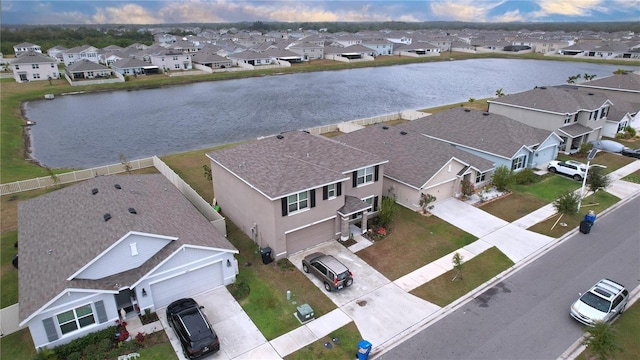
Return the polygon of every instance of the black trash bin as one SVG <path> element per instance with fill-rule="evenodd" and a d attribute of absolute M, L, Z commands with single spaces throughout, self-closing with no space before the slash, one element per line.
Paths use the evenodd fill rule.
<path fill-rule="evenodd" d="M 585 220 L 583 220 L 582 222 L 581 220 L 579 227 L 579 231 L 584 234 L 589 234 L 593 225 L 593 222 Z"/>
<path fill-rule="evenodd" d="M 262 257 L 263 264 L 268 264 L 272 262 L 273 261 L 271 255 L 272 250 L 270 247 L 266 247 L 264 248 L 260 248 L 261 257 Z"/>

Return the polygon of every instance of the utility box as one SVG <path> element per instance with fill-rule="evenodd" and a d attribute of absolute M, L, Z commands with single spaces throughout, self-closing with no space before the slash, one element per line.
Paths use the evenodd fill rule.
<path fill-rule="evenodd" d="M 303 304 L 297 307 L 297 311 L 295 314 L 299 321 L 303 323 L 314 319 L 314 312 L 310 305 L 306 304 Z"/>

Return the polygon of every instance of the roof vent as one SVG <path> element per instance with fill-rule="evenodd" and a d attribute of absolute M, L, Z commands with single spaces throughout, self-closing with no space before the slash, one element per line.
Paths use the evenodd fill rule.
<path fill-rule="evenodd" d="M 119 190 L 122 189 L 121 185 L 119 184 L 115 184 L 114 187 Z"/>
<path fill-rule="evenodd" d="M 465 112 L 469 112 L 472 110 L 468 109 L 464 109 Z"/>
<path fill-rule="evenodd" d="M 283 139 L 284 137 L 284 136 L 280 134 L 275 137 L 278 139 Z"/>
<path fill-rule="evenodd" d="M 539 88 L 539 89 L 543 89 L 543 90 L 548 88 L 546 86 L 542 86 L 540 87 Z"/>
<path fill-rule="evenodd" d="M 94 195 L 98 193 L 98 189 L 97 188 L 93 188 L 91 192 L 92 192 L 92 195 Z"/>
<path fill-rule="evenodd" d="M 137 214 L 137 210 L 136 212 L 135 208 L 128 208 L 129 213 L 133 214 Z"/>
<path fill-rule="evenodd" d="M 488 116 L 491 114 L 487 112 L 485 112 L 484 111 L 483 116 Z"/>
<path fill-rule="evenodd" d="M 109 221 L 111 218 L 111 214 L 109 213 L 105 213 L 103 217 L 105 222 Z"/>
<path fill-rule="evenodd" d="M 386 130 L 390 128 L 387 126 L 382 126 L 382 129 Z"/>
<path fill-rule="evenodd" d="M 403 131 L 401 131 L 400 134 L 403 135 L 407 135 L 407 132 Z"/>
<path fill-rule="evenodd" d="M 588 95 L 592 96 L 595 94 L 593 93 L 588 93 Z"/>

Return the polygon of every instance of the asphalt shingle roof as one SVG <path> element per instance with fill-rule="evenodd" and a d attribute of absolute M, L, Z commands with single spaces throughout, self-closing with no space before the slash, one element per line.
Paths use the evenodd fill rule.
<path fill-rule="evenodd" d="M 456 108 L 449 110 L 443 111 L 422 119 L 405 124 L 403 124 L 405 129 L 410 129 L 447 142 L 469 147 L 507 158 L 511 158 L 524 146 L 531 146 L 539 145 L 551 135 L 551 131 L 539 129 L 511 119 L 505 116 L 469 109 Z"/>
<path fill-rule="evenodd" d="M 640 74 L 634 73 L 626 73 L 624 74 L 616 74 L 612 76 L 607 77 L 593 80 L 579 84 L 576 86 L 593 87 L 609 89 L 618 89 L 631 91 L 640 92 Z"/>
<path fill-rule="evenodd" d="M 181 246 L 187 244 L 238 252 L 235 248 L 162 174 L 140 175 L 102 176 L 19 203 L 18 208 L 19 230 L 19 320 L 25 319 L 67 288 L 76 288 L 114 290 L 114 284 L 125 286 L 133 284 Z M 138 268 L 123 272 L 98 280 L 65 280 L 131 231 L 177 237 Z M 103 216 L 108 212 L 113 217 L 106 222 Z M 130 214 L 128 208 L 134 208 L 138 214 Z M 121 190 L 115 188 L 115 184 L 121 184 Z M 99 190 L 97 194 L 91 194 L 94 188 Z"/>
<path fill-rule="evenodd" d="M 207 153 L 207 156 L 256 188 L 270 198 L 276 199 L 286 195 L 327 184 L 336 182 L 345 178 L 349 172 L 369 166 L 386 162 L 384 158 L 337 142 L 331 139 L 301 131 L 292 131 L 275 136 Z"/>
<path fill-rule="evenodd" d="M 10 61 L 11 64 L 26 64 L 47 63 L 55 63 L 56 61 L 55 59 L 41 53 L 33 51 L 29 51 L 22 54 L 16 58 Z"/>
<path fill-rule="evenodd" d="M 333 139 L 375 154 L 390 160 L 385 166 L 385 176 L 404 182 L 416 188 L 421 188 L 441 169 L 453 158 L 475 167 L 482 171 L 488 171 L 494 167 L 493 163 L 480 157 L 456 148 L 443 142 L 424 136 L 420 132 L 404 127 L 410 123 L 406 123 L 394 126 L 376 125 L 338 136 Z M 412 121 L 426 121 L 427 118 Z"/>
<path fill-rule="evenodd" d="M 537 87 L 532 90 L 505 96 L 497 99 L 489 100 L 488 103 L 493 103 L 534 109 L 562 114 L 572 114 L 582 110 L 596 110 L 604 105 L 608 99 L 607 96 L 601 93 L 588 93 L 574 89 L 570 89 L 563 87 Z"/>
<path fill-rule="evenodd" d="M 91 61 L 86 59 L 82 59 L 71 64 L 66 68 L 71 72 L 97 71 L 106 70 L 110 70 L 109 68 L 101 64 L 97 63 Z"/>

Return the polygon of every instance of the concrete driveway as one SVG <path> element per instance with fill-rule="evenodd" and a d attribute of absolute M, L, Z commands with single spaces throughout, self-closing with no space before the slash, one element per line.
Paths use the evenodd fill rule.
<path fill-rule="evenodd" d="M 194 300 L 204 307 L 204 311 L 220 340 L 221 350 L 207 359 L 233 359 L 237 358 L 244 359 L 282 359 L 269 343 L 237 302 L 224 286 L 211 291 L 195 296 Z M 172 328 L 168 326 L 165 307 L 156 311 L 179 360 L 185 360 L 181 345 Z"/>
<path fill-rule="evenodd" d="M 330 241 L 293 255 L 289 259 L 302 273 L 302 259 L 306 256 L 314 252 L 320 252 L 331 255 L 347 266 L 352 273 L 354 278 L 353 285 L 338 291 L 328 292 L 324 289 L 324 285 L 315 275 L 304 273 L 308 278 L 339 307 L 345 306 L 344 305 L 391 282 L 380 273 L 345 247 L 335 241 Z"/>
<path fill-rule="evenodd" d="M 479 209 L 455 198 L 449 198 L 449 199 L 436 203 L 434 207 L 430 212 L 434 215 L 451 224 L 479 238 L 480 238 L 508 225 L 508 222 Z"/>

